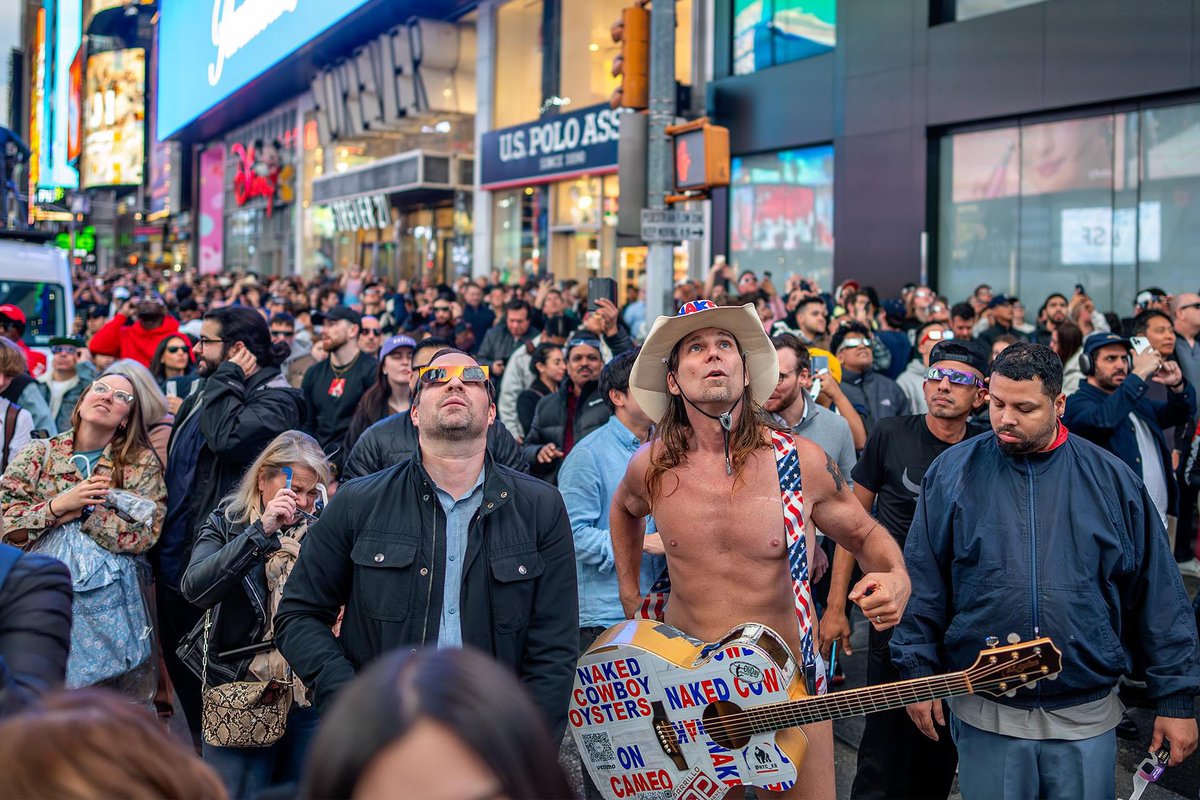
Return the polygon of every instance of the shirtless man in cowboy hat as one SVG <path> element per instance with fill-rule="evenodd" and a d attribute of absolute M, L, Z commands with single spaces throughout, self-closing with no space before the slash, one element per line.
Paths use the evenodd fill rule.
<path fill-rule="evenodd" d="M 813 616 L 804 536 L 793 536 L 799 555 L 797 571 L 790 568 L 787 514 L 791 508 L 792 531 L 803 530 L 794 503 L 784 504 L 774 441 L 790 447 L 790 438 L 773 438 L 759 408 L 778 383 L 778 358 L 752 306 L 723 307 L 701 300 L 685 305 L 675 317 L 658 317 L 630 374 L 632 393 L 650 417 L 659 421 L 654 437 L 635 454 L 611 504 L 611 534 L 621 599 L 625 612 L 632 617 L 642 603 L 638 586 L 645 516 L 653 513 L 666 553 L 671 586 L 663 621 L 697 639 L 713 642 L 738 625 L 750 622 L 766 623 L 784 638 L 809 677 L 810 691 L 823 689 L 824 678 L 813 645 Z M 867 573 L 849 595 L 878 630 L 897 624 L 911 592 L 902 554 L 890 535 L 862 510 L 835 461 L 814 443 L 795 438 L 804 503 L 818 527 L 857 557 Z M 757 789 L 760 797 L 834 798 L 835 793 L 832 726 L 827 722 L 802 726 L 810 744 L 795 787 L 780 795 Z M 794 474 L 788 478 L 792 489 L 799 490 Z"/>

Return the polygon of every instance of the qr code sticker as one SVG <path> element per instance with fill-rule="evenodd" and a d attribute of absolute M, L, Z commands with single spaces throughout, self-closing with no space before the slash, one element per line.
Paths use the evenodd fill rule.
<path fill-rule="evenodd" d="M 616 769 L 616 757 L 609 734 L 604 732 L 597 732 L 593 733 L 583 733 L 581 737 L 587 760 L 597 769 L 610 771 Z"/>

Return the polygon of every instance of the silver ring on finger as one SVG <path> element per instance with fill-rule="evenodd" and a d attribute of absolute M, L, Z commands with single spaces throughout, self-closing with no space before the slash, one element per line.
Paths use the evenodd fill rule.
<path fill-rule="evenodd" d="M 883 624 L 883 620 L 881 615 L 877 615 L 875 619 L 876 623 L 879 624 Z"/>

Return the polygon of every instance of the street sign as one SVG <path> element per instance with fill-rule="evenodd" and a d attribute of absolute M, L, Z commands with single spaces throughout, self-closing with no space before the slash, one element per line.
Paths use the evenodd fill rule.
<path fill-rule="evenodd" d="M 706 234 L 703 212 L 668 209 L 661 210 L 653 209 L 641 209 L 641 238 L 647 242 L 673 242 L 694 239 L 703 239 Z"/>

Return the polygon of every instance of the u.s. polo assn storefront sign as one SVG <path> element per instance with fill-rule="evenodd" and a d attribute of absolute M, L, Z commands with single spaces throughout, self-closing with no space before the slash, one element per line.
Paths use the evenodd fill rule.
<path fill-rule="evenodd" d="M 608 105 L 597 105 L 533 122 L 485 133 L 481 140 L 481 189 L 490 190 L 557 181 L 585 174 L 603 174 L 617 171 L 619 127 L 623 109 L 611 109 Z"/>

